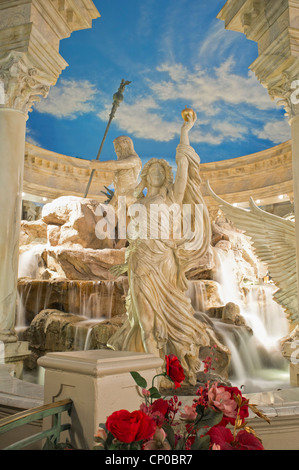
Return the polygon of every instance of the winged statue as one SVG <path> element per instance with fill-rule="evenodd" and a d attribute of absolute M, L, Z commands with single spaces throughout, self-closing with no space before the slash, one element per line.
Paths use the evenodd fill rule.
<path fill-rule="evenodd" d="M 231 220 L 237 228 L 243 231 L 246 235 L 250 237 L 257 257 L 267 266 L 269 274 L 273 280 L 278 289 L 273 296 L 274 300 L 283 307 L 290 322 L 297 323 L 299 319 L 297 281 L 296 254 L 296 245 L 295 224 L 293 220 L 289 220 L 267 212 L 258 207 L 251 197 L 249 203 L 249 209 L 234 206 L 217 196 L 212 189 L 207 181 L 207 191 L 218 203 L 220 208 L 227 218 Z"/>

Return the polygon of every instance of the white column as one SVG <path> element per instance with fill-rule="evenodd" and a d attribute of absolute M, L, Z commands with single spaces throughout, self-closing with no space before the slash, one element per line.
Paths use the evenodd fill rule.
<path fill-rule="evenodd" d="M 296 258 L 297 262 L 297 283 L 298 295 L 299 293 L 299 114 L 293 114 L 289 121 L 291 127 L 292 141 L 292 153 L 293 175 L 294 201 L 295 220 L 296 234 L 296 248 L 297 254 Z"/>
<path fill-rule="evenodd" d="M 14 333 L 17 285 L 19 236 L 20 228 L 22 193 L 26 120 L 25 114 L 18 110 L 1 107 L 0 110 L 0 260 L 0 340 L 6 342 L 17 341 Z"/>

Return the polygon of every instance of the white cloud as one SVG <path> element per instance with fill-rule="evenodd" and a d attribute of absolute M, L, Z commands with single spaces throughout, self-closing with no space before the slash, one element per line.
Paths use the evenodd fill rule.
<path fill-rule="evenodd" d="M 150 96 L 146 98 L 138 98 L 135 102 L 130 104 L 125 102 L 123 102 L 116 114 L 115 121 L 122 130 L 138 138 L 151 139 L 158 141 L 171 141 L 180 131 L 180 126 L 179 122 L 174 122 L 163 119 L 163 110 L 155 100 Z M 98 115 L 103 121 L 107 120 L 107 116 L 111 105 L 107 104 L 102 112 Z"/>
<path fill-rule="evenodd" d="M 209 115 L 215 115 L 219 110 L 219 105 L 225 103 L 235 105 L 242 105 L 247 104 L 261 110 L 273 109 L 276 106 L 271 101 L 266 90 L 260 85 L 252 72 L 245 77 L 236 74 L 232 71 L 234 64 L 234 60 L 229 58 L 211 73 L 207 70 L 203 70 L 198 66 L 193 71 L 189 70 L 181 64 L 162 64 L 157 68 L 158 72 L 168 73 L 169 79 L 161 81 L 152 81 L 148 84 L 158 99 L 166 101 L 177 99 L 183 99 L 199 111 L 203 111 Z"/>
<path fill-rule="evenodd" d="M 26 142 L 27 142 L 34 145 L 39 146 L 40 146 L 40 144 L 36 138 L 34 134 L 34 131 L 31 130 L 28 124 L 27 123 L 26 132 Z"/>
<path fill-rule="evenodd" d="M 207 35 L 203 41 L 200 45 L 198 53 L 200 58 L 204 59 L 208 56 L 209 57 L 217 55 L 220 56 L 229 49 L 232 44 L 236 41 L 240 42 L 240 36 L 234 32 L 229 30 L 226 30 L 222 21 L 217 21 L 213 23 L 207 34 Z"/>
<path fill-rule="evenodd" d="M 242 139 L 252 132 L 253 127 L 259 125 L 258 111 L 263 114 L 260 120 L 264 123 L 265 114 L 276 107 L 270 99 L 267 92 L 258 82 L 256 78 L 251 72 L 245 77 L 239 76 L 233 72 L 234 61 L 229 57 L 220 67 L 214 69 L 212 75 L 207 69 L 202 69 L 198 66 L 192 70 L 179 63 L 164 63 L 158 66 L 155 78 L 147 81 L 149 89 L 146 97 L 135 97 L 131 104 L 125 100 L 117 112 L 115 121 L 121 130 L 138 138 L 167 142 L 179 136 L 182 121 L 179 112 L 173 119 L 173 105 L 177 106 L 177 102 L 193 107 L 198 114 L 198 120 L 192 131 L 192 143 L 208 143 L 214 145 L 218 145 L 225 141 L 234 141 Z M 103 121 L 107 121 L 111 105 L 109 100 L 102 111 L 98 115 Z M 244 109 L 244 105 L 247 105 L 247 114 L 241 123 L 239 109 Z M 249 117 L 254 117 L 255 122 L 253 126 Z M 273 132 L 273 138 L 278 138 Z"/>
<path fill-rule="evenodd" d="M 260 139 L 269 140 L 275 144 L 279 144 L 283 142 L 288 141 L 291 137 L 291 130 L 290 126 L 286 120 L 278 120 L 276 121 L 268 122 L 262 130 L 254 131 L 254 134 Z"/>
<path fill-rule="evenodd" d="M 77 116 L 94 111 L 93 101 L 97 92 L 95 86 L 87 80 L 82 80 L 78 81 L 72 80 L 61 80 L 59 84 L 55 87 L 52 87 L 48 96 L 46 99 L 41 101 L 35 108 L 40 112 L 56 116 L 58 118 L 62 118 L 75 119 Z"/>
<path fill-rule="evenodd" d="M 268 123 L 264 127 L 265 119 L 265 114 L 277 106 L 271 101 L 266 90 L 259 84 L 255 76 L 250 72 L 244 77 L 233 72 L 234 62 L 230 57 L 218 67 L 214 68 L 212 72 L 197 66 L 192 69 L 187 67 L 180 63 L 163 63 L 158 66 L 152 78 L 147 80 L 148 92 L 146 96 L 135 96 L 129 103 L 126 99 L 118 110 L 114 120 L 123 133 L 127 133 L 137 138 L 150 139 L 161 142 L 167 142 L 179 137 L 182 122 L 180 113 L 176 111 L 174 116 L 173 106 L 177 101 L 193 107 L 198 114 L 198 120 L 192 131 L 192 142 L 219 145 L 226 141 L 233 141 L 244 139 L 249 132 L 261 139 L 268 139 L 274 143 L 279 143 L 289 139 L 289 129 L 280 121 Z M 94 103 L 96 94 L 100 93 L 89 80 L 61 80 L 57 86 L 52 88 L 47 99 L 37 104 L 37 110 L 42 113 L 47 113 L 59 118 L 75 119 L 79 115 L 96 111 Z M 111 97 L 104 98 L 102 93 L 102 111 L 97 114 L 102 121 L 107 122 L 111 108 Z M 239 123 L 239 110 L 244 108 L 247 104 L 247 116 Z M 254 116 L 255 120 L 254 128 L 249 125 L 250 115 Z M 33 136 L 29 134 L 27 140 L 37 144 Z M 258 111 L 264 114 L 258 122 Z M 255 129 L 262 121 L 263 129 Z"/>
<path fill-rule="evenodd" d="M 218 121 L 213 124 L 212 125 L 213 129 L 225 138 L 232 141 L 245 138 L 244 137 L 248 131 L 247 127 L 239 124 L 234 123 L 234 124 L 227 121 Z"/>

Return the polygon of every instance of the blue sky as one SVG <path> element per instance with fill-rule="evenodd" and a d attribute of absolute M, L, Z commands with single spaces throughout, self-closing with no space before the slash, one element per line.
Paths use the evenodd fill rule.
<path fill-rule="evenodd" d="M 121 105 L 111 126 L 101 156 L 102 160 L 115 159 L 113 139 L 120 135 L 129 135 L 134 141 L 135 149 L 144 162 L 151 157 L 165 158 L 173 164 L 182 121 L 180 112 L 187 104 L 197 112 L 198 120 L 190 135 L 191 142 L 203 163 L 228 159 L 260 151 L 290 139 L 290 128 L 284 116 L 284 111 L 270 100 L 267 92 L 248 68 L 257 56 L 257 43 L 247 40 L 243 34 L 225 30 L 224 23 L 216 18 L 226 0 L 93 0 L 102 17 L 93 22 L 93 29 L 74 32 L 69 39 L 61 41 L 60 53 L 69 65 L 50 92 L 48 98 L 36 105 L 28 121 L 27 140 L 49 150 L 76 157 L 92 159 L 97 155 L 110 113 L 113 95 L 117 90 L 122 79 L 133 81 L 126 89 L 124 101 Z"/>

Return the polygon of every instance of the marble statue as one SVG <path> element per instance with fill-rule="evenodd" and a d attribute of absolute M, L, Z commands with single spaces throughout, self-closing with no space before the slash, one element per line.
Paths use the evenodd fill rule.
<path fill-rule="evenodd" d="M 114 194 L 110 202 L 116 210 L 118 206 L 119 197 L 124 196 L 127 202 L 127 207 L 136 201 L 134 193 L 142 166 L 141 160 L 135 151 L 134 148 L 133 142 L 129 136 L 120 136 L 114 140 L 114 146 L 117 157 L 117 160 L 102 161 L 94 160 L 90 161 L 90 168 L 94 170 L 110 171 L 114 173 L 113 181 L 114 189 Z"/>
<path fill-rule="evenodd" d="M 219 204 L 220 208 L 227 218 L 231 220 L 237 228 L 243 231 L 250 237 L 257 256 L 268 268 L 269 274 L 278 288 L 273 297 L 284 309 L 290 321 L 297 323 L 299 319 L 297 288 L 296 246 L 295 222 L 291 220 L 269 213 L 259 208 L 251 197 L 249 210 L 234 206 L 223 200 L 215 194 L 207 181 L 207 189 L 210 194 Z"/>
<path fill-rule="evenodd" d="M 196 373 L 200 368 L 199 349 L 210 344 L 210 340 L 206 325 L 195 318 L 190 299 L 186 295 L 187 285 L 186 272 L 198 263 L 210 246 L 211 228 L 208 211 L 204 203 L 200 190 L 200 178 L 199 173 L 200 159 L 189 143 L 189 132 L 196 120 L 196 113 L 190 113 L 181 130 L 181 138 L 176 153 L 177 173 L 174 181 L 171 167 L 166 160 L 153 158 L 145 164 L 141 174 L 141 181 L 134 192 L 140 205 L 145 208 L 148 218 L 153 204 L 168 206 L 175 204 L 181 207 L 186 204 L 201 205 L 203 209 L 201 223 L 194 222 L 194 231 L 186 249 L 186 239 L 172 236 L 166 239 L 162 237 L 155 238 L 145 237 L 130 239 L 126 255 L 126 263 L 119 272 L 128 271 L 129 291 L 126 304 L 127 318 L 122 328 L 110 338 L 108 346 L 115 350 L 123 350 L 149 353 L 164 358 L 164 354 L 175 354 L 181 362 L 186 375 L 186 384 L 196 385 Z"/>

